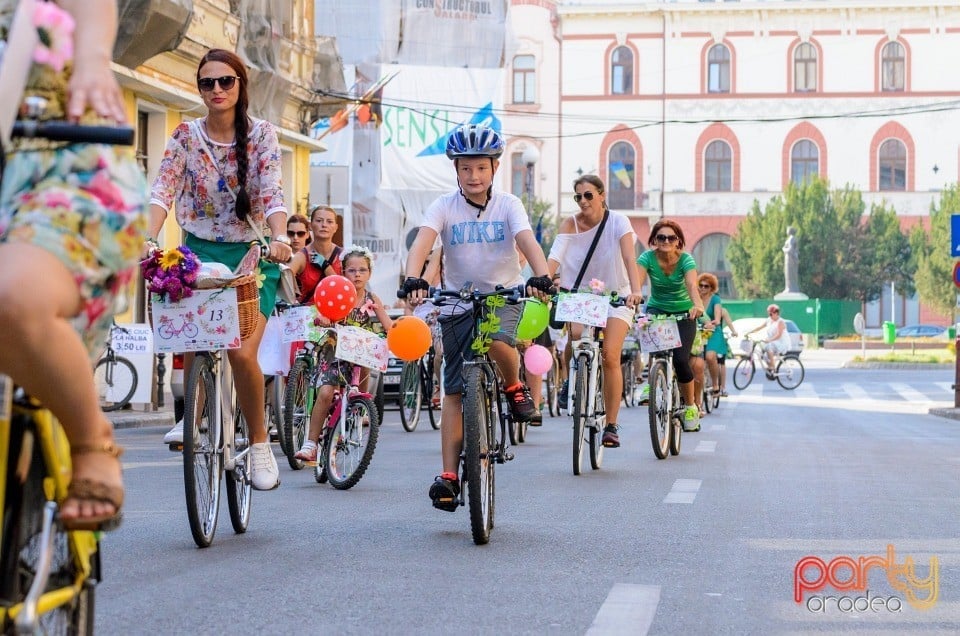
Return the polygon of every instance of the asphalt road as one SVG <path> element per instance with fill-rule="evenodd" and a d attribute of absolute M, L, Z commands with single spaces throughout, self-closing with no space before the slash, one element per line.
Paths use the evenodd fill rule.
<path fill-rule="evenodd" d="M 103 539 L 105 580 L 98 590 L 97 619 L 100 633 L 315 634 L 626 634 L 957 633 L 960 629 L 960 541 L 957 537 L 960 423 L 926 414 L 931 407 L 952 405 L 952 371 L 852 370 L 824 357 L 808 360 L 807 381 L 792 393 L 759 376 L 745 392 L 732 391 L 699 432 L 684 435 L 681 455 L 660 461 L 652 453 L 644 409 L 624 410 L 622 448 L 607 451 L 602 469 L 576 477 L 571 472 L 569 419 L 547 419 L 516 452 L 517 459 L 497 469 L 496 526 L 489 546 L 472 545 L 467 512 L 446 513 L 432 509 L 425 492 L 439 468 L 439 434 L 424 423 L 413 434 L 402 431 L 396 411 L 388 412 L 371 468 L 356 487 L 346 493 L 315 483 L 311 471 L 293 472 L 281 461 L 282 488 L 254 495 L 252 523 L 246 535 L 233 535 L 224 503 L 215 543 L 204 551 L 194 547 L 185 515 L 180 457 L 160 444 L 163 428 L 121 430 L 128 491 L 124 527 Z M 794 602 L 796 564 L 805 557 L 814 557 L 801 572 L 801 603 Z M 902 585 L 907 558 L 915 563 L 912 586 Z M 815 590 L 820 571 L 833 575 Z"/>

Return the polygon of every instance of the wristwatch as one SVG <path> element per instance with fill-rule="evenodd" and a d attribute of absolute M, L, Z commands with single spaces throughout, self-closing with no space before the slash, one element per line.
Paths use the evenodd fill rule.
<path fill-rule="evenodd" d="M 272 240 L 278 242 L 283 243 L 289 246 L 291 242 L 289 237 L 285 235 L 272 236 Z"/>

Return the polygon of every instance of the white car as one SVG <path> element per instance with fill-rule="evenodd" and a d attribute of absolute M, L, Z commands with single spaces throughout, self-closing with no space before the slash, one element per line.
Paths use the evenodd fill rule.
<path fill-rule="evenodd" d="M 740 353 L 740 348 L 739 343 L 746 333 L 765 323 L 765 318 L 742 318 L 733 321 L 733 326 L 739 336 L 728 338 L 728 346 L 731 352 Z M 784 319 L 791 341 L 791 346 L 787 354 L 800 355 L 804 347 L 804 339 L 801 331 L 793 321 L 788 319 Z"/>

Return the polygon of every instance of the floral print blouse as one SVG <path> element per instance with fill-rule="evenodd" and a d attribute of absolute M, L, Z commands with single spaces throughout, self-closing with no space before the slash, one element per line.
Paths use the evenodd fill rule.
<path fill-rule="evenodd" d="M 235 145 L 213 141 L 206 134 L 205 118 L 200 118 L 193 126 L 188 122 L 180 124 L 174 131 L 167 145 L 151 194 L 151 204 L 159 205 L 168 211 L 175 201 L 177 221 L 184 230 L 199 238 L 211 241 L 234 243 L 254 241 L 257 237 L 247 221 L 238 219 L 235 213 L 235 199 L 230 190 L 236 192 L 238 185 Z M 253 119 L 248 138 L 247 152 L 249 157 L 247 187 L 251 202 L 251 220 L 258 224 L 264 234 L 269 234 L 265 217 L 278 212 L 285 212 L 281 175 L 281 153 L 275 128 L 268 121 Z M 206 151 L 197 135 L 202 135 L 210 152 Z"/>

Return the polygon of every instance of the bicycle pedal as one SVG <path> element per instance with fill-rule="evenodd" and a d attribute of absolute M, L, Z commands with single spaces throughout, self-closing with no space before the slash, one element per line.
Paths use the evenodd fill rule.
<path fill-rule="evenodd" d="M 183 449 L 183 442 L 176 442 L 168 444 L 169 451 L 173 452 L 182 453 Z"/>
<path fill-rule="evenodd" d="M 498 463 L 502 463 L 504 462 L 513 460 L 515 456 L 513 453 L 503 453 L 501 454 L 502 460 Z"/>

